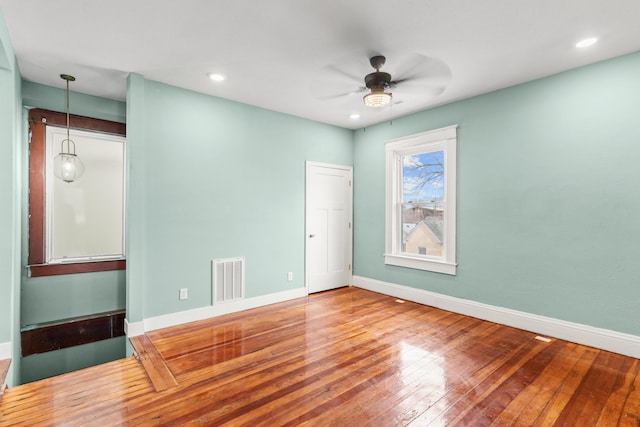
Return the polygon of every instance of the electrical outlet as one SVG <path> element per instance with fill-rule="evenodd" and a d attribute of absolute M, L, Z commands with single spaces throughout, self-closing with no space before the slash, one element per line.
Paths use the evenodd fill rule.
<path fill-rule="evenodd" d="M 294 280 L 293 279 L 293 272 L 288 272 L 287 276 L 287 280 L 290 281 Z"/>
<path fill-rule="evenodd" d="M 179 298 L 180 300 L 184 300 L 188 299 L 188 288 L 181 288 L 179 292 Z"/>

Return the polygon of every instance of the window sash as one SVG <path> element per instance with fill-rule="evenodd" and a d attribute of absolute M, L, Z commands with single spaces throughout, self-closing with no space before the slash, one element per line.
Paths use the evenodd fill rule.
<path fill-rule="evenodd" d="M 455 226 L 456 216 L 455 209 L 456 126 L 449 127 L 386 142 L 387 194 L 387 199 L 385 263 L 393 265 L 451 274 L 456 274 L 455 241 Z M 404 191 L 403 160 L 407 156 L 437 151 L 443 151 L 444 157 L 443 183 L 444 187 L 442 201 L 432 202 L 416 201 L 404 201 Z M 435 256 L 427 251 L 426 255 L 419 254 L 417 248 L 415 253 L 407 251 L 403 241 L 404 234 L 403 219 L 403 212 L 405 208 L 411 206 L 428 207 L 435 203 L 442 206 L 443 211 L 441 234 L 442 250 L 440 256 Z M 435 229 L 422 230 L 425 234 Z"/>
<path fill-rule="evenodd" d="M 446 209 L 446 201 L 441 202 L 403 203 L 398 203 L 398 214 L 397 235 L 402 237 L 398 239 L 399 248 L 398 246 L 396 252 L 410 256 L 415 256 L 444 261 L 446 252 L 446 220 L 447 216 Z M 424 226 L 420 222 L 414 223 L 404 223 L 405 211 L 410 210 L 423 209 L 429 211 L 433 211 L 434 216 L 439 216 L 437 212 L 442 212 L 442 223 L 433 225 L 424 220 Z M 420 233 L 427 236 L 427 240 L 433 245 L 440 246 L 439 255 L 429 251 L 425 254 L 420 254 L 417 249 L 421 247 L 428 249 L 428 244 L 427 246 L 416 243 L 412 245 L 416 247 L 416 252 L 407 250 L 407 240 L 413 236 L 411 235 Z"/>

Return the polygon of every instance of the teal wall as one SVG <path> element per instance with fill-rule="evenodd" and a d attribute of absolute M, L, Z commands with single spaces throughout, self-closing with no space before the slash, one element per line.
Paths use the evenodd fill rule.
<path fill-rule="evenodd" d="M 21 154 L 17 143 L 21 133 L 21 108 L 20 103 L 21 83 L 19 71 L 15 56 L 6 27 L 3 15 L 0 11 L 0 149 L 2 153 L 0 157 L 0 193 L 2 200 L 0 204 L 0 344 L 5 345 L 10 344 L 12 348 L 12 364 L 6 381 L 10 386 L 19 382 L 18 375 L 20 363 L 19 356 L 20 246 L 21 217 L 20 212 L 20 190 Z"/>
<path fill-rule="evenodd" d="M 60 350 L 39 354 L 33 355 L 23 358 L 22 365 L 21 382 L 26 383 L 50 377 L 112 361 L 124 357 L 122 354 L 125 347 L 126 336 L 99 341 L 94 343 L 76 346 Z"/>
<path fill-rule="evenodd" d="M 350 165 L 353 159 L 352 132 L 347 130 L 193 92 L 146 80 L 133 74 L 129 79 L 128 118 L 129 202 L 128 224 L 129 238 L 127 255 L 129 268 L 128 315 L 131 321 L 211 305 L 211 259 L 245 256 L 246 296 L 253 297 L 304 287 L 305 160 Z M 179 288 L 189 288 L 189 300 L 178 300 Z M 287 282 L 288 271 L 293 272 L 294 280 Z"/>
<path fill-rule="evenodd" d="M 640 166 L 640 52 L 422 112 L 356 132 L 354 152 L 354 274 L 498 306 L 632 334 L 640 335 L 638 316 L 640 264 Z M 385 186 L 384 141 L 453 124 L 458 124 L 457 202 L 458 206 L 457 239 L 458 275 L 451 276 L 385 265 L 383 261 L 385 220 Z"/>
<path fill-rule="evenodd" d="M 27 325 L 116 310 L 125 308 L 125 271 L 112 271 L 30 278 L 23 279 L 22 302 L 22 326 Z"/>
<path fill-rule="evenodd" d="M 70 85 L 70 113 L 100 119 L 118 122 L 122 123 L 126 123 L 126 103 L 121 101 L 113 100 L 85 94 L 73 91 L 73 81 Z M 45 109 L 53 111 L 66 112 L 66 96 L 64 86 L 65 82 L 60 78 L 60 88 L 48 86 L 28 81 L 23 81 L 22 86 L 22 102 L 24 106 Z"/>
<path fill-rule="evenodd" d="M 30 278 L 24 268 L 21 282 L 22 288 L 20 325 L 22 326 L 121 309 L 125 309 L 126 275 L 124 271 L 113 271 Z M 105 361 L 125 357 L 125 339 L 115 339 L 105 343 L 94 343 L 22 358 L 21 382 L 27 382 L 78 369 Z M 126 106 L 124 102 L 111 100 L 70 91 L 70 113 L 79 115 L 120 122 L 126 122 Z M 51 87 L 31 82 L 25 81 L 22 84 L 22 95 L 21 104 L 28 107 L 41 108 L 63 112 L 66 108 L 66 97 L 64 89 Z M 27 262 L 28 214 L 28 177 L 25 171 L 22 178 L 25 185 L 21 187 L 23 201 L 22 208 L 23 225 L 22 230 L 22 254 L 24 266 Z M 22 152 L 26 160 L 28 148 L 26 135 L 22 144 Z M 24 169 L 28 168 L 25 160 Z"/>
<path fill-rule="evenodd" d="M 116 101 L 112 99 L 101 98 L 97 96 L 88 95 L 73 91 L 73 81 L 69 87 L 69 112 L 73 114 L 121 123 L 126 123 L 127 113 L 127 104 L 121 101 Z M 67 108 L 67 102 L 66 93 L 64 86 L 65 82 L 60 78 L 60 88 L 48 86 L 32 82 L 26 80 L 22 82 L 22 104 L 26 107 L 42 108 L 46 110 L 65 112 Z"/>

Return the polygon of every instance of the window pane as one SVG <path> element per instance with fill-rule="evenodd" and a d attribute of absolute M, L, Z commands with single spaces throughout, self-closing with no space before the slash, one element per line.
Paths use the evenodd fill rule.
<path fill-rule="evenodd" d="M 405 203 L 434 202 L 444 201 L 444 151 L 435 151 L 405 156 L 403 156 L 403 200 Z"/>
<path fill-rule="evenodd" d="M 402 210 L 402 252 L 432 257 L 443 257 L 443 238 L 445 206 L 444 199 L 444 151 L 433 151 L 403 156 L 403 170 L 402 193 L 403 197 Z"/>
<path fill-rule="evenodd" d="M 402 204 L 402 252 L 410 254 L 421 255 L 425 255 L 431 257 L 443 257 L 444 209 L 444 202 L 437 203 Z"/>
<path fill-rule="evenodd" d="M 123 257 L 123 178 L 124 138 L 118 136 L 71 130 L 71 139 L 75 142 L 76 152 L 85 165 L 86 172 L 79 180 L 69 183 L 53 177 L 49 170 L 47 177 L 48 183 L 47 204 L 49 204 L 47 262 L 53 262 L 68 259 L 78 259 L 96 257 Z M 66 130 L 49 126 L 47 130 L 50 157 L 55 156 L 60 148 L 60 143 L 66 136 Z"/>

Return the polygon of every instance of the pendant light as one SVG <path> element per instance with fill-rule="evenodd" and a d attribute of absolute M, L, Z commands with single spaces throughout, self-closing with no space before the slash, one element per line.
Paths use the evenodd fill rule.
<path fill-rule="evenodd" d="M 69 81 L 75 81 L 75 77 L 65 74 L 59 76 L 66 81 L 66 119 L 67 137 L 61 143 L 61 151 L 54 159 L 54 175 L 65 182 L 70 183 L 78 179 L 83 175 L 85 168 L 83 163 L 76 154 L 75 149 L 75 143 L 71 140 L 69 135 L 70 131 L 69 110 Z"/>

